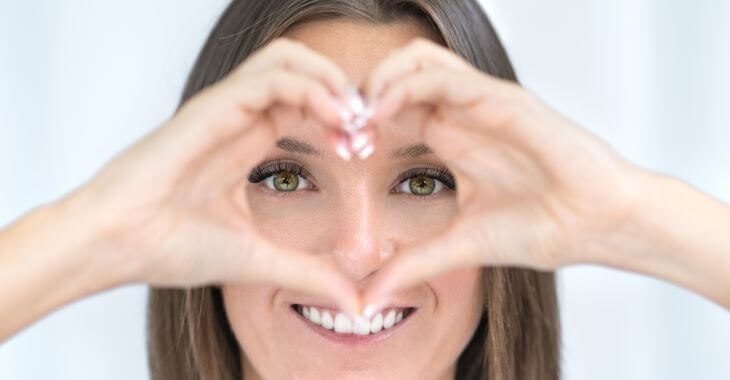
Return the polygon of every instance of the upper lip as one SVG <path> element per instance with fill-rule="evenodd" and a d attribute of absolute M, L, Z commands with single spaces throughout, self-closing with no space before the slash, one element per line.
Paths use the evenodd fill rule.
<path fill-rule="evenodd" d="M 340 307 L 330 302 L 325 302 L 314 300 L 297 300 L 288 303 L 291 305 L 298 305 L 310 307 L 314 307 L 320 309 L 326 309 L 338 311 L 342 311 Z M 393 308 L 417 308 L 417 306 L 405 302 L 393 301 L 384 306 L 378 308 L 378 310 L 381 310 Z"/>

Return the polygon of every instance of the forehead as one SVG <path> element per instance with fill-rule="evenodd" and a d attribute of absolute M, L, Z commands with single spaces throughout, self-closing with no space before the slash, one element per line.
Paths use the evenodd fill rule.
<path fill-rule="evenodd" d="M 282 36 L 302 42 L 310 48 L 327 57 L 341 67 L 355 85 L 361 87 L 370 71 L 393 50 L 406 45 L 416 37 L 428 38 L 441 44 L 441 38 L 425 25 L 416 21 L 410 20 L 397 21 L 384 24 L 377 24 L 340 18 L 303 22 L 290 27 Z M 409 107 L 391 121 L 387 122 L 384 134 L 377 139 L 375 156 L 369 162 L 378 161 L 387 157 L 383 153 L 387 154 L 406 145 L 420 143 L 418 127 L 426 115 L 426 107 Z M 291 137 L 304 141 L 324 151 L 328 140 L 322 131 L 309 125 L 314 120 L 310 119 L 297 127 Z"/>
<path fill-rule="evenodd" d="M 423 24 L 412 20 L 395 21 L 390 23 L 378 24 L 341 18 L 320 20 L 298 24 L 288 29 L 283 35 L 289 38 L 301 41 L 314 50 L 326 56 L 341 67 L 352 81 L 357 85 L 361 85 L 369 72 L 392 50 L 406 45 L 413 39 L 417 37 L 428 38 L 435 41 L 439 41 L 438 36 Z"/>

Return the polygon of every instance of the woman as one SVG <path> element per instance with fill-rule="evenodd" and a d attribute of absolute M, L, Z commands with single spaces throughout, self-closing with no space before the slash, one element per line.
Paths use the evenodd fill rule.
<path fill-rule="evenodd" d="M 649 274 L 681 284 L 729 307 L 727 240 L 730 218 L 728 207 L 674 180 L 629 164 L 594 136 L 547 108 L 518 85 L 499 41 L 476 2 L 412 1 L 239 1 L 231 4 L 215 27 L 192 72 L 178 114 L 160 128 L 118 156 L 84 186 L 55 203 L 37 208 L 0 234 L 0 284 L 19 292 L 0 295 L 3 339 L 61 304 L 121 284 L 145 282 L 155 287 L 149 300 L 150 364 L 154 379 L 403 378 L 423 379 L 558 378 L 558 324 L 552 269 L 576 263 L 596 263 Z M 350 90 L 351 84 L 364 92 L 364 102 Z"/>

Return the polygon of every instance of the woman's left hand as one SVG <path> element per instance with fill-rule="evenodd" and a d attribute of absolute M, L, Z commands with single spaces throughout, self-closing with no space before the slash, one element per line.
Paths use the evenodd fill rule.
<path fill-rule="evenodd" d="M 475 68 L 446 48 L 426 40 L 419 39 L 391 54 L 374 69 L 365 84 L 365 95 L 379 104 L 371 122 L 379 128 L 408 106 L 431 106 L 431 111 L 421 128 L 423 142 L 432 148 L 456 177 L 459 213 L 447 231 L 431 240 L 400 252 L 376 276 L 364 300 L 365 304 L 378 301 L 397 289 L 413 285 L 439 273 L 458 268 L 491 265 L 507 265 L 549 270 L 571 263 L 590 262 L 600 255 L 606 255 L 632 213 L 639 196 L 636 181 L 643 171 L 622 158 L 600 139 L 549 108 L 517 84 L 493 77 Z"/>

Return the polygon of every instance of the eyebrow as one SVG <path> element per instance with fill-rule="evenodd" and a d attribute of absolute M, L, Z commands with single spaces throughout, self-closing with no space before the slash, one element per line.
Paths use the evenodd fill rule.
<path fill-rule="evenodd" d="M 276 147 L 289 152 L 321 157 L 322 153 L 313 146 L 305 142 L 292 137 L 285 137 L 277 140 Z M 391 159 L 416 158 L 434 153 L 430 147 L 424 144 L 420 143 L 418 144 L 408 145 L 394 149 L 391 153 Z"/>
<path fill-rule="evenodd" d="M 293 138 L 289 137 L 285 137 L 278 140 L 276 144 L 277 149 L 278 148 L 289 152 L 322 157 L 322 155 L 320 151 L 315 148 L 311 145 L 303 141 Z"/>
<path fill-rule="evenodd" d="M 420 143 L 394 149 L 391 154 L 391 158 L 393 159 L 412 158 L 416 158 L 434 153 L 432 149 L 428 146 L 424 144 Z"/>

